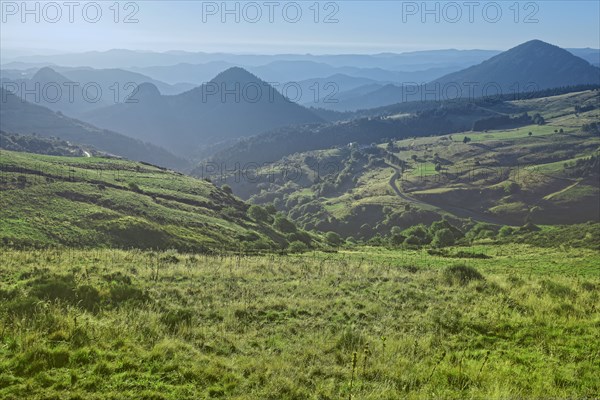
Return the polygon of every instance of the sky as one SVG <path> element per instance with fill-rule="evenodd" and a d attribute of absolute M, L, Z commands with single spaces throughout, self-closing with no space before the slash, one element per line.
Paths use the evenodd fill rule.
<path fill-rule="evenodd" d="M 70 5 L 62 0 L 51 2 L 30 1 L 23 7 L 22 1 L 2 1 L 0 5 L 0 48 L 3 61 L 21 55 L 110 50 L 114 48 L 162 52 L 172 50 L 263 54 L 298 53 L 326 54 L 400 52 L 439 49 L 482 49 L 505 50 L 530 39 L 539 39 L 565 48 L 585 47 L 600 48 L 600 1 L 594 1 L 455 1 L 430 2 L 414 1 L 273 1 L 267 0 L 230 2 L 190 1 L 76 1 Z"/>

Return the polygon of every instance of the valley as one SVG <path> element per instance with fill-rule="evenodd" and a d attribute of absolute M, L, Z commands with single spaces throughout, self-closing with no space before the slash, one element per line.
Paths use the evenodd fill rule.
<path fill-rule="evenodd" d="M 399 24 L 399 2 L 317 2 L 309 6 L 315 19 L 288 26 L 198 21 L 212 4 L 188 2 L 170 8 L 159 2 L 110 4 L 101 23 L 63 25 L 27 24 L 27 18 L 16 20 L 20 4 L 3 4 L 0 75 L 0 399 L 286 400 L 509 399 L 593 399 L 600 394 L 600 43 L 591 39 L 600 27 L 589 19 L 600 11 L 595 2 L 573 2 L 556 14 L 557 2 L 547 2 L 540 23 L 517 26 L 522 13 L 539 4 L 517 2 L 509 8 L 516 20 L 470 24 L 465 37 L 459 25 L 427 25 L 427 15 Z M 49 95 L 53 88 L 96 88 L 95 99 L 84 90 L 73 98 Z M 318 24 L 331 8 L 340 19 L 330 25 Z M 571 19 L 579 22 L 564 30 L 562 22 Z M 534 39 L 542 31 L 552 43 Z"/>

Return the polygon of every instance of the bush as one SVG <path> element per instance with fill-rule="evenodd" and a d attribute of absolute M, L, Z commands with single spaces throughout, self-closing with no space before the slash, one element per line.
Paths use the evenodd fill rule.
<path fill-rule="evenodd" d="M 496 230 L 497 228 L 493 225 L 481 222 L 474 225 L 468 233 L 467 232 L 467 237 L 471 240 L 483 239 L 488 238 L 494 238 L 496 235 Z"/>
<path fill-rule="evenodd" d="M 115 284 L 110 289 L 110 298 L 114 305 L 119 305 L 126 302 L 131 301 L 143 301 L 147 300 L 147 296 L 143 292 L 142 290 L 136 287 L 130 285 L 122 284 Z"/>
<path fill-rule="evenodd" d="M 328 243 L 333 246 L 338 246 L 342 243 L 342 239 L 339 234 L 338 234 L 334 232 L 329 232 L 327 233 L 326 233 L 325 237 Z"/>
<path fill-rule="evenodd" d="M 452 284 L 457 283 L 461 285 L 465 285 L 474 280 L 478 280 L 483 281 L 485 279 L 482 274 L 478 272 L 475 268 L 467 266 L 463 264 L 459 264 L 448 268 L 444 272 L 444 276 L 448 284 Z"/>
<path fill-rule="evenodd" d="M 142 191 L 138 184 L 133 182 L 130 182 L 129 185 L 128 185 L 131 190 L 135 192 L 141 193 Z"/>
<path fill-rule="evenodd" d="M 432 243 L 433 246 L 438 247 L 443 247 L 452 246 L 455 242 L 455 238 L 451 230 L 447 228 L 442 229 L 437 231 L 434 236 Z"/>
<path fill-rule="evenodd" d="M 262 207 L 257 205 L 253 205 L 251 206 L 250 206 L 247 212 L 248 216 L 252 219 L 259 222 L 268 222 L 269 218 L 269 213 Z"/>
<path fill-rule="evenodd" d="M 405 230 L 402 234 L 408 238 L 404 242 L 405 244 L 418 246 L 425 245 L 431 243 L 432 238 L 427 230 L 424 225 L 420 224 L 411 227 Z"/>
<path fill-rule="evenodd" d="M 302 253 L 308 251 L 308 246 L 304 243 L 300 241 L 294 241 L 289 244 L 288 251 L 292 253 Z"/>
<path fill-rule="evenodd" d="M 273 224 L 275 228 L 281 232 L 286 233 L 293 233 L 297 231 L 297 229 L 294 223 L 289 220 L 286 217 L 279 215 L 275 218 L 274 224 Z"/>
<path fill-rule="evenodd" d="M 225 184 L 221 186 L 221 188 L 225 193 L 229 194 L 233 194 L 233 191 L 230 185 Z"/>
<path fill-rule="evenodd" d="M 498 236 L 501 237 L 507 237 L 513 234 L 514 233 L 514 229 L 512 227 L 508 226 L 503 226 L 499 231 Z"/>

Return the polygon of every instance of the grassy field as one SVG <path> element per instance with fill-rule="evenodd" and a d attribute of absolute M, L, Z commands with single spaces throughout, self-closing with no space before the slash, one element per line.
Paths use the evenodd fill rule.
<path fill-rule="evenodd" d="M 154 166 L 130 161 L 96 157 L 57 157 L 1 150 L 0 162 L 0 202 L 3 206 L 0 222 L 0 241 L 13 246 L 40 247 L 63 245 L 77 247 L 106 247 L 160 249 L 176 248 L 183 251 L 200 252 L 210 249 L 237 249 L 241 242 L 267 248 L 285 243 L 285 238 L 268 224 L 252 220 L 246 215 L 247 205 L 227 192 L 208 182 Z"/>
<path fill-rule="evenodd" d="M 0 399 L 275 399 L 522 398 L 592 398 L 600 394 L 600 277 L 599 252 L 582 249 L 480 244 L 469 248 L 451 248 L 435 256 L 424 250 L 395 251 L 365 247 L 333 253 L 307 253 L 299 256 L 221 257 L 120 250 L 72 250 L 2 251 L 0 264 Z"/>

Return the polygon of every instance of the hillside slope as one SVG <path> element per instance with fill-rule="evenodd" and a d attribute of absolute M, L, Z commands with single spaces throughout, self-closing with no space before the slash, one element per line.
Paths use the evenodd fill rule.
<path fill-rule="evenodd" d="M 434 81 L 433 84 L 439 84 L 443 87 L 449 84 L 457 84 L 466 90 L 468 83 L 477 85 L 475 93 L 476 96 L 496 94 L 496 88 L 501 88 L 503 94 L 585 84 L 600 84 L 600 68 L 591 65 L 586 61 L 561 48 L 539 40 L 533 40 L 524 43 L 491 58 L 480 64 L 449 74 Z"/>
<path fill-rule="evenodd" d="M 270 165 L 252 168 L 249 163 L 245 174 L 254 178 L 240 181 L 238 173 L 221 171 L 237 195 L 258 204 L 271 203 L 307 229 L 331 230 L 347 236 L 369 238 L 376 234 L 387 234 L 395 227 L 406 228 L 418 223 L 431 223 L 441 216 L 501 225 L 521 225 L 528 221 L 541 224 L 568 224 L 595 221 L 600 217 L 600 166 L 597 159 L 600 146 L 600 94 L 596 90 L 535 99 L 503 102 L 487 105 L 498 115 L 540 114 L 547 121 L 541 125 L 530 123 L 521 126 L 491 129 L 480 132 L 471 131 L 431 137 L 408 137 L 398 140 L 379 141 L 376 145 L 360 145 L 356 143 L 290 154 Z M 451 118 L 465 118 L 456 113 Z M 232 158 L 226 165 L 236 165 Z M 197 173 L 207 173 L 199 167 Z"/>
<path fill-rule="evenodd" d="M 56 137 L 76 144 L 89 145 L 99 150 L 115 155 L 134 160 L 143 161 L 171 168 L 182 169 L 187 166 L 187 161 L 177 157 L 160 147 L 137 140 L 115 132 L 99 129 L 89 124 L 73 119 L 44 107 L 24 101 L 18 97 L 0 88 L 0 94 L 2 101 L 2 106 L 0 110 L 0 129 L 6 133 L 27 134 L 35 134 L 46 137 Z"/>
<path fill-rule="evenodd" d="M 287 243 L 285 238 L 266 223 L 255 222 L 246 216 L 247 205 L 209 182 L 195 179 L 150 165 L 128 161 L 93 157 L 55 157 L 0 150 L 0 202 L 3 206 L 0 224 L 0 242 L 13 247 L 35 246 L 111 247 L 157 249 L 176 249 L 193 252 L 237 250 L 244 241 L 244 250 L 278 249 Z"/>
<path fill-rule="evenodd" d="M 135 103 L 118 104 L 105 108 L 91 111 L 83 116 L 85 120 L 95 125 L 122 132 L 136 138 L 162 146 L 181 156 L 191 156 L 201 147 L 234 138 L 248 136 L 279 127 L 289 125 L 322 122 L 320 118 L 309 110 L 288 100 L 268 84 L 255 76 L 240 68 L 231 68 L 215 77 L 211 82 L 176 96 L 162 96 L 154 85 L 149 84 L 141 85 Z"/>

